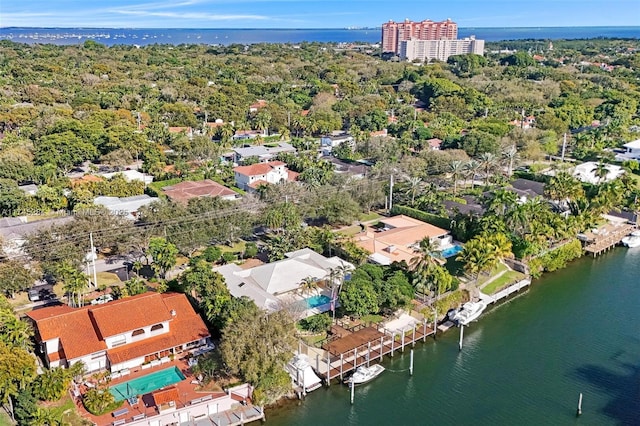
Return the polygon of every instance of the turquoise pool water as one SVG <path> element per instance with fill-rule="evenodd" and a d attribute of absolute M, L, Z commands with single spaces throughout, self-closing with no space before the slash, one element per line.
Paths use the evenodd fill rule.
<path fill-rule="evenodd" d="M 143 395 L 166 386 L 182 381 L 186 378 L 177 367 L 171 367 L 110 387 L 110 391 L 117 401 L 123 401 L 132 396 Z"/>
<path fill-rule="evenodd" d="M 306 299 L 305 298 L 306 302 L 308 308 L 316 308 L 316 307 L 330 303 L 331 300 L 329 296 L 323 295 L 317 295 Z"/>
<path fill-rule="evenodd" d="M 453 245 L 453 246 L 441 251 L 441 253 L 444 258 L 448 258 L 454 256 L 464 249 L 462 248 L 464 247 L 457 245 Z"/>

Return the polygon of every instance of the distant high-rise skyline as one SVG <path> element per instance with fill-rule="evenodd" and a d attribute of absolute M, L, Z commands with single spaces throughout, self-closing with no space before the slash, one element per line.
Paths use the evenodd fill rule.
<path fill-rule="evenodd" d="M 400 51 L 400 43 L 409 40 L 456 40 L 458 32 L 458 25 L 450 19 L 444 21 L 436 22 L 428 19 L 417 22 L 406 19 L 402 22 L 395 22 L 392 20 L 382 24 L 382 52 L 390 52 L 398 54 Z"/>

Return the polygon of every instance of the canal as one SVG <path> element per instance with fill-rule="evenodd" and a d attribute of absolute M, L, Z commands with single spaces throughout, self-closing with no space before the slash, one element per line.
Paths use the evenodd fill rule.
<path fill-rule="evenodd" d="M 348 387 L 337 384 L 316 390 L 303 401 L 294 401 L 267 411 L 267 425 L 449 425 L 458 424 L 491 425 L 640 425 L 640 249 L 618 248 L 596 259 L 582 258 L 566 268 L 535 281 L 529 290 L 498 306 L 490 308 L 478 321 L 465 328 L 463 350 L 458 349 L 458 329 L 451 330 L 437 339 L 417 344 L 414 350 L 414 376 L 409 375 L 409 349 L 383 361 L 387 371 L 369 384 L 356 388 L 354 405 L 350 405 Z M 584 394 L 581 417 L 575 417 L 580 392 Z"/>

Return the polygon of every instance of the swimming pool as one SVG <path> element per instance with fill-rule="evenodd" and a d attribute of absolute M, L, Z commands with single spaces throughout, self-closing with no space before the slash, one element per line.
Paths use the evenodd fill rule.
<path fill-rule="evenodd" d="M 445 258 L 453 257 L 461 251 L 463 250 L 463 247 L 459 245 L 454 245 L 446 249 L 441 251 L 441 255 Z"/>
<path fill-rule="evenodd" d="M 143 395 L 166 386 L 182 381 L 186 378 L 177 367 L 171 367 L 110 387 L 110 391 L 117 402 L 122 401 L 134 396 Z"/>
<path fill-rule="evenodd" d="M 323 295 L 316 295 L 305 299 L 307 307 L 310 308 L 315 308 L 319 306 L 328 304 L 331 300 L 329 296 Z"/>

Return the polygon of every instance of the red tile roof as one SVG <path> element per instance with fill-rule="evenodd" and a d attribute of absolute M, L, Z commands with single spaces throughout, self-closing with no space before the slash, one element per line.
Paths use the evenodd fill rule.
<path fill-rule="evenodd" d="M 286 166 L 286 163 L 279 161 L 270 161 L 272 162 L 259 163 L 247 166 L 239 166 L 234 168 L 234 172 L 247 176 L 254 176 L 267 174 L 269 172 L 274 168 L 280 166 Z"/>
<path fill-rule="evenodd" d="M 267 101 L 260 99 L 261 100 L 257 100 L 255 104 L 250 105 L 251 110 L 252 109 L 257 109 L 262 108 L 267 106 Z"/>
<path fill-rule="evenodd" d="M 84 175 L 84 176 L 77 178 L 75 178 L 71 179 L 71 186 L 73 187 L 75 186 L 93 182 L 100 182 L 104 181 L 104 178 L 98 176 L 92 175 Z"/>
<path fill-rule="evenodd" d="M 161 294 L 152 292 L 148 292 L 141 295 L 130 297 L 101 305 L 95 306 L 89 309 L 90 314 L 100 334 L 103 338 L 120 334 L 147 326 L 167 321 L 172 319 L 171 312 L 163 302 Z"/>
<path fill-rule="evenodd" d="M 259 186 L 264 185 L 269 185 L 269 182 L 268 182 L 264 180 L 258 180 L 249 184 L 248 186 L 254 189 L 257 189 Z"/>
<path fill-rule="evenodd" d="M 208 179 L 201 181 L 186 181 L 170 186 L 163 188 L 163 192 L 173 201 L 185 203 L 192 198 L 203 197 L 218 197 L 234 196 L 237 194 L 230 189 L 214 181 Z"/>
<path fill-rule="evenodd" d="M 172 401 L 179 401 L 179 393 L 177 387 L 172 387 L 170 388 L 156 391 L 152 393 L 153 398 L 156 406 L 160 406 L 161 404 L 165 404 Z"/>
<path fill-rule="evenodd" d="M 169 133 L 181 133 L 183 132 L 188 134 L 192 132 L 192 128 L 190 127 L 169 127 L 168 129 Z"/>
<path fill-rule="evenodd" d="M 88 313 L 88 307 L 76 309 L 63 305 L 54 307 L 38 309 L 26 314 L 36 322 L 38 334 L 41 341 L 45 341 L 60 338 L 59 351 L 49 355 L 50 361 L 59 360 L 62 352 L 69 360 L 88 354 L 106 350 L 106 345 L 97 334 Z"/>
<path fill-rule="evenodd" d="M 208 337 L 209 333 L 203 321 L 195 312 L 189 303 L 185 295 L 176 293 L 162 294 L 149 292 L 144 294 L 110 302 L 104 305 L 75 308 L 60 306 L 45 308 L 32 311 L 27 314 L 35 323 L 40 342 L 59 338 L 61 348 L 57 353 L 48 355 L 51 361 L 63 358 L 74 359 L 107 349 L 103 337 L 110 336 L 170 320 L 169 333 L 122 346 L 107 352 L 113 364 Z M 172 315 L 171 311 L 175 311 L 176 315 Z"/>
<path fill-rule="evenodd" d="M 163 334 L 137 342 L 108 350 L 108 356 L 111 363 L 116 364 L 135 358 L 140 357 L 169 349 L 182 344 L 199 340 L 211 336 L 207 328 L 200 316 L 195 312 L 184 295 L 176 293 L 169 293 L 161 295 L 165 304 L 169 310 L 173 310 L 177 313 L 170 323 L 170 333 Z"/>

